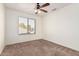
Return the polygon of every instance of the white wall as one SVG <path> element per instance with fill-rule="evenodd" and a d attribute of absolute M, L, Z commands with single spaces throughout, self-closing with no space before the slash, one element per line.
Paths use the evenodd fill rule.
<path fill-rule="evenodd" d="M 43 26 L 44 29 L 43 32 L 44 30 L 44 38 L 48 40 L 56 43 L 70 48 L 74 49 L 79 51 L 79 4 L 72 4 L 56 11 L 52 12 L 44 17 L 43 22 L 44 22 L 43 24 L 44 28 Z"/>
<path fill-rule="evenodd" d="M 6 44 L 12 44 L 22 42 L 33 40 L 37 39 L 41 39 L 42 35 L 41 32 L 42 34 L 42 25 L 41 27 L 42 23 L 41 19 L 42 20 L 40 17 L 31 15 L 20 11 L 14 10 L 7 8 L 6 9 Z M 20 16 L 32 18 L 36 19 L 36 34 L 30 34 L 22 35 L 18 35 L 18 16 Z"/>
<path fill-rule="evenodd" d="M 4 30 L 5 26 L 5 23 L 4 25 L 5 19 L 5 12 L 4 5 L 2 4 L 0 4 L 0 53 L 1 53 L 3 49 L 5 44 L 4 45 L 4 41 L 5 37 L 4 38 L 5 34 L 4 31 L 5 33 L 5 28 Z"/>

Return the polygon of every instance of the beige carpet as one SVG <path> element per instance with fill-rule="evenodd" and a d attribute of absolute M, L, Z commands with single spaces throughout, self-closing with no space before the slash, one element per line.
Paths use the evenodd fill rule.
<path fill-rule="evenodd" d="M 27 42 L 19 43 L 11 45 L 6 46 L 3 51 L 1 55 L 2 56 L 78 56 L 79 54 L 79 52 L 65 47 L 59 45 L 45 40 L 41 39 L 39 40 L 35 40 Z"/>

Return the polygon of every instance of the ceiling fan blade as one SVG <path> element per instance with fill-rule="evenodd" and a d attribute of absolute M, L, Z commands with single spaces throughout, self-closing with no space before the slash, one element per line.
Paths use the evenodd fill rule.
<path fill-rule="evenodd" d="M 40 8 L 41 8 L 51 5 L 48 3 L 43 4 L 45 5 L 40 6 Z"/>
<path fill-rule="evenodd" d="M 40 10 L 46 13 L 48 12 L 48 11 L 41 9 Z"/>

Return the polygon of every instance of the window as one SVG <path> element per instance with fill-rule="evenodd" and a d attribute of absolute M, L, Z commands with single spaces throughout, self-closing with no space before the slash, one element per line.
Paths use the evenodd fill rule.
<path fill-rule="evenodd" d="M 35 32 L 35 19 L 23 17 L 19 17 L 19 34 L 34 34 Z"/>

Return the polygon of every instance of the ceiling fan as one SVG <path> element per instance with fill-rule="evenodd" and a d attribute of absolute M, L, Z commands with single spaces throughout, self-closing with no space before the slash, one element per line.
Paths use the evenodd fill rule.
<path fill-rule="evenodd" d="M 47 13 L 49 11 L 42 9 L 45 7 L 49 6 L 51 4 L 47 3 L 46 3 L 40 6 L 38 2 L 35 9 L 35 14 L 37 14 L 41 12 L 41 11 Z"/>

